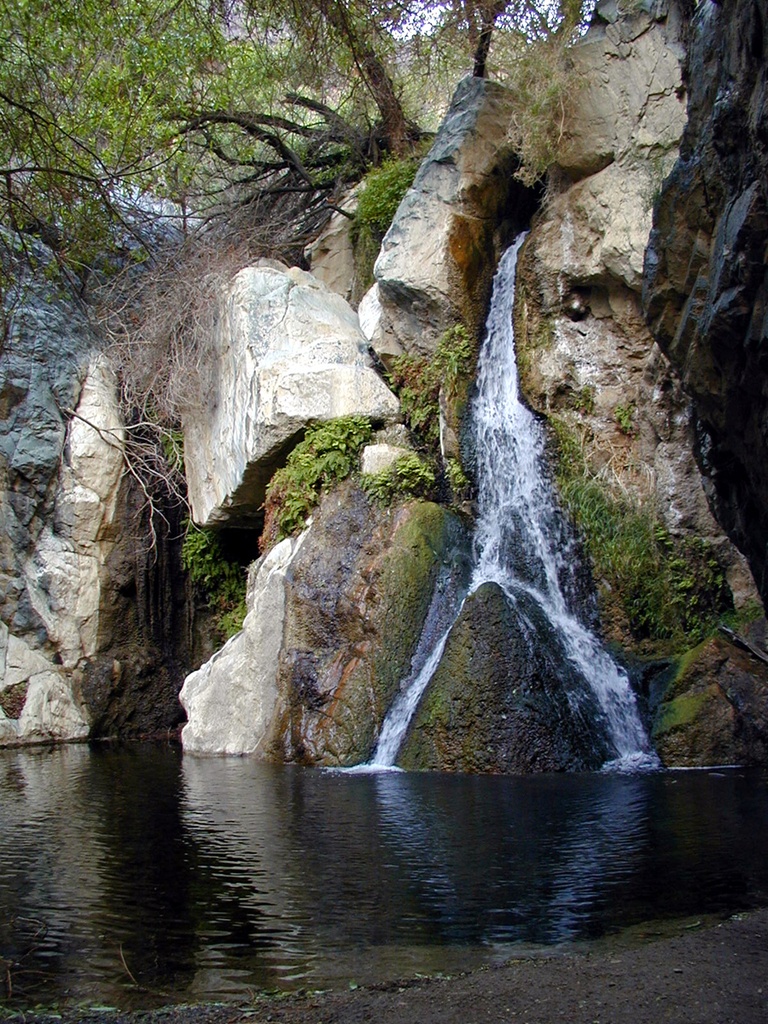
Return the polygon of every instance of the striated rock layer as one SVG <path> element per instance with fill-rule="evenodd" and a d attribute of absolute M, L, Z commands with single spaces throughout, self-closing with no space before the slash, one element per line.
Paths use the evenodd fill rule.
<path fill-rule="evenodd" d="M 363 415 L 381 423 L 395 420 L 400 404 L 373 369 L 356 314 L 346 301 L 308 273 L 266 262 L 241 270 L 227 292 L 210 354 L 210 387 L 199 408 L 190 410 L 184 418 L 185 465 L 193 516 L 198 524 L 256 525 L 268 482 L 308 425 L 346 415 Z"/>
<path fill-rule="evenodd" d="M 699 459 L 718 518 L 748 558 L 764 599 L 768 594 L 768 346 L 766 246 L 768 242 L 768 64 L 766 60 L 768 5 L 764 0 L 737 0 L 723 5 L 704 0 L 693 19 L 687 76 L 688 120 L 678 160 L 661 189 L 645 264 L 644 301 L 649 324 L 658 342 L 679 371 L 696 409 Z"/>

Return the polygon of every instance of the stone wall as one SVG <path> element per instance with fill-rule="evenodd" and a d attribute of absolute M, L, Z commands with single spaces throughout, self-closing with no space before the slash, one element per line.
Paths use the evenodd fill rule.
<path fill-rule="evenodd" d="M 645 308 L 653 334 L 679 372 L 696 411 L 697 454 L 717 516 L 749 560 L 764 599 L 768 593 L 768 375 L 766 368 L 768 278 L 765 255 L 768 232 L 768 69 L 766 58 L 766 29 L 768 6 L 764 0 L 738 0 L 724 5 L 704 0 L 693 19 L 687 72 L 688 120 L 678 159 L 661 190 L 645 265 Z"/>
<path fill-rule="evenodd" d="M 116 382 L 87 319 L 70 298 L 43 275 L 36 277 L 21 267 L 17 283 L 19 290 L 7 311 L 7 332 L 0 359 L 0 397 L 3 409 L 0 436 L 0 744 L 79 739 L 94 735 L 137 734 L 175 727 L 181 714 L 176 697 L 185 665 L 186 611 L 175 616 L 168 600 L 158 611 L 152 590 L 157 587 L 171 552 L 162 542 L 151 551 L 140 502 L 125 472 L 124 450 L 125 428 L 118 405 Z M 41 246 L 38 257 L 44 267 L 49 255 Z M 176 635 L 175 645 L 163 639 Z"/>

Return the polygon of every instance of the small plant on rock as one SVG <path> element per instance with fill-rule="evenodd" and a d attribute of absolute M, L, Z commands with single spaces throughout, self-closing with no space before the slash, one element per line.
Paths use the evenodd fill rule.
<path fill-rule="evenodd" d="M 368 496 L 382 504 L 389 504 L 398 497 L 425 497 L 434 486 L 436 478 L 435 473 L 430 464 L 415 453 L 402 455 L 392 466 L 375 474 L 362 474 L 361 485 Z"/>
<path fill-rule="evenodd" d="M 309 516 L 318 503 L 322 492 L 348 476 L 357 466 L 360 449 L 372 438 L 371 422 L 365 417 L 352 416 L 335 419 L 308 429 L 304 439 L 291 452 L 284 467 L 274 474 L 268 486 L 265 501 L 265 523 L 260 545 L 262 551 L 266 550 L 278 541 L 303 529 Z"/>
<path fill-rule="evenodd" d="M 243 567 L 224 558 L 219 539 L 213 531 L 199 529 L 188 523 L 187 531 L 182 550 L 182 565 L 188 573 L 193 584 L 204 597 L 214 612 L 214 622 L 222 640 L 226 640 L 240 630 L 246 611 L 246 575 Z"/>

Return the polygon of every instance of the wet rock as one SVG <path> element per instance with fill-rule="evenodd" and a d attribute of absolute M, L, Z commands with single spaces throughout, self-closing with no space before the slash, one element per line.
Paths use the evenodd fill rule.
<path fill-rule="evenodd" d="M 249 584 L 248 611 L 242 632 L 197 673 L 187 678 L 181 697 L 190 717 L 182 738 L 186 750 L 204 753 L 251 753 L 274 760 L 329 765 L 349 765 L 365 761 L 371 753 L 382 719 L 414 653 L 440 571 L 466 572 L 465 537 L 460 523 L 446 510 L 432 503 L 410 502 L 388 511 L 373 506 L 358 487 L 350 481 L 325 496 L 308 529 L 298 541 L 284 541 L 254 566 Z"/>
<path fill-rule="evenodd" d="M 765 28 L 768 10 L 765 0 L 740 0 L 726 7 L 710 2 L 700 4 L 693 20 L 688 75 L 688 120 L 679 159 L 662 188 L 646 259 L 644 300 L 649 322 L 657 340 L 682 375 L 686 390 L 693 398 L 698 421 L 698 457 L 718 519 L 747 556 L 764 599 L 768 592 L 768 460 L 766 451 L 768 392 L 764 352 L 768 330 L 765 313 L 768 290 L 764 253 L 768 238 L 768 72 L 765 57 Z"/>
<path fill-rule="evenodd" d="M 155 591 L 169 560 L 169 545 L 150 546 L 141 505 L 124 473 L 124 426 L 118 405 L 116 380 L 84 315 L 51 283 L 19 268 L 20 299 L 10 312 L 6 342 L 0 356 L 0 390 L 3 416 L 0 422 L 0 670 L 0 744 L 76 739 L 89 735 L 135 734 L 174 727 L 181 715 L 176 696 L 181 681 L 168 666 L 185 663 L 188 615 L 176 560 L 176 603 L 167 600 L 160 612 Z M 111 669 L 116 660 L 123 667 L 115 675 Z M 47 256 L 42 246 L 38 257 L 44 263 Z"/>
<path fill-rule="evenodd" d="M 555 631 L 534 601 L 521 593 L 513 607 L 497 583 L 485 583 L 468 598 L 448 638 L 442 659 L 428 686 L 396 762 L 403 768 L 495 773 L 518 773 L 595 769 L 610 755 L 599 733 L 600 713 L 585 681 L 572 672 Z"/>

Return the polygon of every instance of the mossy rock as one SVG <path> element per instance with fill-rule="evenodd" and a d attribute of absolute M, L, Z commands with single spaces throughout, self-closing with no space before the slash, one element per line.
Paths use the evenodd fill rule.
<path fill-rule="evenodd" d="M 468 537 L 459 519 L 445 508 L 427 501 L 410 501 L 386 510 L 369 501 L 351 480 L 325 499 L 292 569 L 281 668 L 281 683 L 286 709 L 280 728 L 279 750 L 285 758 L 309 764 L 352 765 L 369 759 L 384 717 L 402 678 L 406 675 L 427 615 L 439 572 L 466 576 L 468 569 Z"/>
<path fill-rule="evenodd" d="M 768 665 L 746 652 L 735 647 L 722 637 L 715 636 L 687 652 L 680 660 L 653 714 L 652 741 L 662 762 L 666 767 L 699 767 L 724 764 L 759 765 L 768 763 Z"/>
<path fill-rule="evenodd" d="M 495 773 L 522 773 L 596 769 L 610 754 L 598 726 L 600 715 L 586 681 L 570 668 L 554 631 L 535 602 L 523 594 L 514 608 L 498 585 L 487 582 L 468 598 L 446 642 L 444 655 L 415 714 L 397 761 L 402 768 Z"/>

